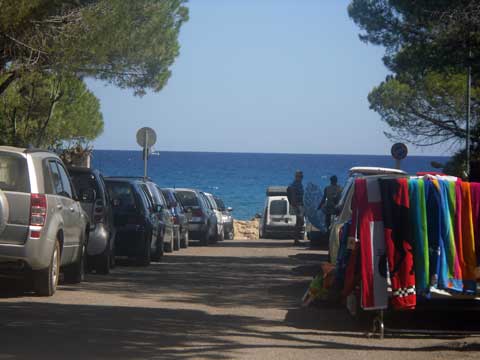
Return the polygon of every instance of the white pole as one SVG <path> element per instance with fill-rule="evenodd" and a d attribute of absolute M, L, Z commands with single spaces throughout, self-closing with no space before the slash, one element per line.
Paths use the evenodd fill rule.
<path fill-rule="evenodd" d="M 145 137 L 144 156 L 144 178 L 146 181 L 147 177 L 148 157 L 148 132 L 146 128 L 145 131 Z"/>

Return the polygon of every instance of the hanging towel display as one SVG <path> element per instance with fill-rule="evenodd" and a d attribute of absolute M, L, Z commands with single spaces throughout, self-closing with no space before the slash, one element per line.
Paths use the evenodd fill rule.
<path fill-rule="evenodd" d="M 358 223 L 356 226 L 358 230 L 358 237 L 360 242 L 361 270 L 361 307 L 366 310 L 384 309 L 388 307 L 387 281 L 386 277 L 385 236 L 384 227 L 382 217 L 381 197 L 379 184 L 376 179 L 357 179 L 355 183 L 354 198 L 355 196 L 358 212 Z"/>
<path fill-rule="evenodd" d="M 416 298 L 415 277 L 413 255 L 412 240 L 410 230 L 409 201 L 408 178 L 398 178 L 396 179 L 379 179 L 380 184 L 385 232 L 385 240 L 389 273 L 391 281 L 392 291 L 392 304 L 395 309 L 413 309 L 416 305 Z"/>

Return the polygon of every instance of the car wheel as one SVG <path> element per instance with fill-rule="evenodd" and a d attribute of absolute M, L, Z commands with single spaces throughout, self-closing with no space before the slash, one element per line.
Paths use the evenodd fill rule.
<path fill-rule="evenodd" d="M 202 235 L 200 241 L 200 245 L 204 246 L 208 246 L 209 245 L 210 235 L 210 230 L 208 227 L 208 230 L 203 234 Z"/>
<path fill-rule="evenodd" d="M 85 261 L 86 247 L 83 243 L 77 260 L 72 264 L 67 266 L 64 271 L 64 279 L 66 283 L 75 284 L 81 283 L 84 279 L 85 273 Z"/>
<path fill-rule="evenodd" d="M 95 265 L 95 269 L 97 274 L 108 275 L 110 272 L 111 256 L 108 249 L 103 254 L 96 257 Z"/>
<path fill-rule="evenodd" d="M 174 237 L 175 239 L 174 250 L 178 251 L 179 249 L 180 251 L 181 246 L 180 242 L 181 242 L 180 236 L 180 232 L 178 228 L 177 230 Z"/>
<path fill-rule="evenodd" d="M 58 240 L 56 240 L 49 267 L 46 269 L 34 271 L 33 275 L 34 289 L 37 294 L 41 296 L 52 296 L 56 291 L 58 284 L 59 275 L 60 271 L 60 265 L 61 253 L 60 244 Z"/>
<path fill-rule="evenodd" d="M 151 254 L 151 258 L 152 260 L 157 262 L 160 261 L 164 254 L 164 248 L 163 241 L 164 235 L 163 235 L 159 238 L 157 238 L 157 242 L 155 250 L 153 254 Z"/>
<path fill-rule="evenodd" d="M 189 244 L 189 234 L 188 229 L 185 233 L 185 234 L 181 243 L 181 247 L 184 248 L 188 248 Z"/>
<path fill-rule="evenodd" d="M 138 266 L 148 266 L 150 265 L 151 257 L 151 240 L 153 235 L 151 234 L 145 234 L 144 239 L 142 252 L 141 254 L 137 256 L 136 261 Z"/>
<path fill-rule="evenodd" d="M 220 242 L 224 241 L 225 240 L 225 236 L 223 231 L 219 234 L 217 234 L 217 241 Z"/>
<path fill-rule="evenodd" d="M 174 250 L 174 237 L 172 236 L 170 236 L 170 239 L 168 243 L 165 243 L 165 252 L 170 253 L 172 253 Z"/>

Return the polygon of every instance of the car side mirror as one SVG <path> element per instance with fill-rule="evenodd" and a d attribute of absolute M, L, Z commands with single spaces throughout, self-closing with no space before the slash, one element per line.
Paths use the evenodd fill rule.
<path fill-rule="evenodd" d="M 228 207 L 227 210 L 229 212 L 233 212 L 233 208 L 232 207 Z"/>
<path fill-rule="evenodd" d="M 80 201 L 85 202 L 92 203 L 95 201 L 96 197 L 96 193 L 94 189 L 93 189 L 87 188 L 89 189 L 83 189 L 81 192 L 80 197 Z"/>

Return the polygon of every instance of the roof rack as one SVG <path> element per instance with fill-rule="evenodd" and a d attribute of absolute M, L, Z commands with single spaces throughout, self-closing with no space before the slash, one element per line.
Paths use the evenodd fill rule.
<path fill-rule="evenodd" d="M 271 186 L 269 187 L 268 187 L 266 192 L 267 196 L 287 196 L 287 187 L 285 186 Z"/>
<path fill-rule="evenodd" d="M 153 181 L 150 177 L 146 177 L 146 178 L 142 176 L 108 176 L 105 178 L 114 179 L 130 179 L 141 180 L 145 180 L 153 182 Z"/>

